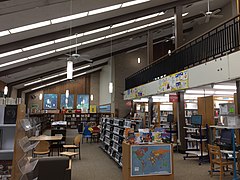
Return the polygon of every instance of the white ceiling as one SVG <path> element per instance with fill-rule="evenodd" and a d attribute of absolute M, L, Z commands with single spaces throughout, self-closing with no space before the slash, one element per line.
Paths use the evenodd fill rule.
<path fill-rule="evenodd" d="M 76 33 L 81 33 L 103 27 L 107 24 L 111 25 L 117 22 L 122 22 L 146 15 L 152 14 L 152 11 L 160 12 L 163 10 L 167 10 L 164 15 L 130 24 L 110 30 L 105 31 L 78 38 L 78 42 L 84 42 L 93 39 L 105 36 L 136 27 L 168 18 L 174 15 L 173 9 L 167 9 L 177 3 L 184 3 L 183 13 L 187 12 L 189 13 L 185 18 L 191 18 L 200 15 L 200 11 L 206 12 L 207 8 L 207 0 L 200 1 L 172 0 L 151 0 L 151 1 L 129 7 L 119 9 L 100 14 L 89 16 L 68 22 L 61 23 L 27 31 L 0 37 L 0 54 L 6 52 L 55 39 L 68 36 L 71 28 Z M 130 0 L 106 0 L 102 1 L 96 0 L 75 0 L 71 1 L 67 0 L 46 0 L 42 1 L 32 0 L 9 0 L 0 2 L 0 32 L 6 30 L 39 22 L 61 17 L 72 14 L 89 11 L 96 9 L 129 1 Z M 141 44 L 146 42 L 146 32 L 149 28 L 154 29 L 153 34 L 154 39 L 171 35 L 174 29 L 169 26 L 162 27 L 174 21 L 167 22 L 136 31 L 131 32 L 118 36 L 78 47 L 78 52 L 82 54 L 88 54 L 91 59 L 99 60 L 99 57 L 104 57 L 103 61 L 96 61 L 93 66 L 98 65 L 107 61 L 106 57 L 104 55 L 110 53 L 110 42 L 112 39 L 112 52 L 127 49 L 133 46 Z M 41 74 L 38 78 L 42 78 L 43 74 L 61 68 L 65 71 L 66 61 L 57 59 L 70 51 L 65 49 L 65 51 L 57 52 L 45 56 L 4 67 L 0 67 L 0 80 L 8 83 L 13 83 L 15 88 L 19 89 L 23 88 L 24 83 L 17 84 L 18 81 L 23 80 L 27 78 L 36 77 Z M 20 59 L 48 51 L 74 44 L 74 40 L 55 44 L 9 56 L 0 58 L 0 64 Z M 231 0 L 212 0 L 210 6 L 212 10 L 225 7 Z M 191 21 L 184 24 L 184 30 L 196 25 Z M 191 2 L 194 1 L 194 4 L 186 4 L 186 2 Z M 196 21 L 198 22 L 202 19 L 196 18 Z M 70 7 L 72 2 L 72 9 Z"/>

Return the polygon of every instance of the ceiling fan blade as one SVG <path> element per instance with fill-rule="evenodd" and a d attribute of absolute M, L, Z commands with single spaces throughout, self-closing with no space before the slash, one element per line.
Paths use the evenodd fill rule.
<path fill-rule="evenodd" d="M 81 57 L 80 59 L 81 59 L 88 62 L 93 62 L 93 60 Z"/>
<path fill-rule="evenodd" d="M 68 58 L 57 58 L 60 60 L 66 60 Z"/>
<path fill-rule="evenodd" d="M 205 17 L 206 15 L 206 13 L 202 11 L 199 12 L 204 15 Z"/>
<path fill-rule="evenodd" d="M 222 9 L 217 9 L 211 13 L 214 14 L 214 15 L 222 11 L 220 10 Z"/>
<path fill-rule="evenodd" d="M 86 54 L 81 54 L 80 56 L 84 58 L 88 58 L 88 60 L 90 56 Z"/>
<path fill-rule="evenodd" d="M 69 54 L 64 54 L 67 56 L 71 57 L 73 55 Z"/>
<path fill-rule="evenodd" d="M 210 17 L 211 16 L 207 15 L 205 21 L 205 23 L 208 23 L 210 21 Z"/>
<path fill-rule="evenodd" d="M 224 16 L 222 15 L 218 14 L 220 15 L 212 15 L 213 18 L 222 18 Z"/>

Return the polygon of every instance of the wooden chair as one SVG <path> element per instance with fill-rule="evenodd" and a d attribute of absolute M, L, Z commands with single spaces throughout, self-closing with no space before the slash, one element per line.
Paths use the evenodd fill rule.
<path fill-rule="evenodd" d="M 50 148 L 49 150 L 50 145 L 48 141 L 40 141 L 39 143 L 34 150 L 33 153 L 34 156 L 39 155 L 44 155 L 48 154 L 46 155 L 50 156 Z"/>
<path fill-rule="evenodd" d="M 224 167 L 226 167 L 227 171 L 229 167 L 227 166 L 232 166 L 232 170 L 233 168 L 234 162 L 232 161 L 228 161 L 230 160 L 224 159 L 222 158 L 222 154 L 220 150 L 220 147 L 218 146 L 208 144 L 209 153 L 210 161 L 210 174 L 212 178 L 213 172 L 213 171 L 217 169 L 217 168 L 214 168 L 214 166 L 215 164 L 219 166 L 220 170 L 220 180 L 222 180 L 224 173 Z"/>
<path fill-rule="evenodd" d="M 81 159 L 81 155 L 80 146 L 81 135 L 79 134 L 76 136 L 75 137 L 72 145 L 63 145 L 63 148 L 67 151 L 71 149 L 75 150 L 74 151 L 74 153 L 77 148 L 79 152 L 79 161 Z"/>

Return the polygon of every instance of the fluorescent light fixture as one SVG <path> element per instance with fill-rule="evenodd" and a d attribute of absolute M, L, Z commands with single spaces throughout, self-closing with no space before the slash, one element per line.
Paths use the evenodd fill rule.
<path fill-rule="evenodd" d="M 105 27 L 93 30 L 86 32 L 84 32 L 84 35 L 88 35 L 96 33 L 110 29 L 110 26 L 106 26 L 108 27 Z"/>
<path fill-rule="evenodd" d="M 148 27 L 148 23 L 147 25 L 144 25 L 133 28 L 128 30 L 128 32 L 130 32 L 134 31 Z"/>
<path fill-rule="evenodd" d="M 66 78 L 56 81 L 43 85 L 33 88 L 30 90 L 32 91 L 45 87 L 56 84 L 57 83 L 59 83 L 67 80 L 67 78 Z M 96 68 L 92 70 L 90 70 L 86 72 L 81 73 L 73 76 L 74 78 L 77 77 L 84 75 L 88 73 L 90 73 L 101 69 L 103 67 L 98 67 L 100 68 Z"/>
<path fill-rule="evenodd" d="M 29 30 L 38 28 L 50 25 L 51 23 L 51 21 L 49 20 L 41 22 L 40 22 L 28 25 L 15 28 L 9 30 L 11 34 L 12 33 L 13 35 L 13 33 L 17 33 Z"/>
<path fill-rule="evenodd" d="M 93 39 L 88 41 L 82 42 L 82 45 L 84 45 L 95 42 L 105 39 L 105 37 L 101 37 L 99 38 Z"/>
<path fill-rule="evenodd" d="M 41 92 L 39 95 L 39 100 L 42 100 L 43 94 Z"/>
<path fill-rule="evenodd" d="M 206 90 L 204 93 L 204 90 L 186 90 L 186 94 L 203 94 L 210 95 L 214 94 L 214 91 L 210 91 Z"/>
<path fill-rule="evenodd" d="M 12 55 L 19 53 L 23 52 L 22 51 L 22 49 L 19 49 L 15 50 L 7 52 L 0 54 L 0 58 Z"/>
<path fill-rule="evenodd" d="M 76 71 L 84 69 L 90 67 L 92 65 L 85 65 L 87 66 L 83 66 L 75 69 L 72 71 Z"/>
<path fill-rule="evenodd" d="M 50 45 L 54 44 L 54 41 L 50 41 L 42 43 L 27 47 L 21 49 L 24 51 L 26 51 L 34 49 L 39 48 Z"/>
<path fill-rule="evenodd" d="M 140 99 L 134 99 L 133 102 L 148 102 L 148 98 L 142 98 Z"/>
<path fill-rule="evenodd" d="M 158 13 L 154 13 L 156 14 L 152 14 L 147 16 L 141 17 L 136 19 L 135 22 L 136 22 L 148 19 L 156 17 L 160 14 Z"/>
<path fill-rule="evenodd" d="M 4 95 L 7 95 L 8 93 L 8 86 L 5 85 L 4 90 Z"/>
<path fill-rule="evenodd" d="M 141 59 L 139 57 L 137 60 L 138 64 L 142 63 L 141 62 Z"/>
<path fill-rule="evenodd" d="M 38 80 L 28 83 L 24 84 L 24 86 L 27 86 L 41 82 L 51 79 L 61 76 L 67 74 L 67 72 L 63 72 L 63 73 L 58 74 L 44 78 Z M 84 66 L 74 69 L 73 72 L 87 68 L 91 66 L 92 65 L 87 65 L 85 66 Z"/>
<path fill-rule="evenodd" d="M 94 99 L 94 95 L 92 93 L 90 96 L 90 100 L 93 101 Z"/>
<path fill-rule="evenodd" d="M 83 36 L 83 33 L 79 33 L 79 34 L 65 37 L 61 38 L 55 40 L 55 43 L 58 43 L 66 41 L 73 39 L 78 38 Z"/>
<path fill-rule="evenodd" d="M 133 1 L 127 2 L 122 4 L 121 8 L 122 8 L 134 5 L 143 3 L 151 1 L 149 0 L 135 0 Z"/>
<path fill-rule="evenodd" d="M 116 33 L 106 36 L 106 38 L 110 38 L 113 37 L 127 33 L 129 31 L 125 30 L 127 31 L 123 31 Z"/>
<path fill-rule="evenodd" d="M 102 8 L 94 10 L 89 11 L 88 15 L 93 15 L 106 12 L 118 9 L 121 7 L 121 4 L 116 4 L 118 5 L 114 5 Z"/>
<path fill-rule="evenodd" d="M 182 16 L 184 17 L 188 15 L 190 13 L 186 12 L 188 13 L 183 13 Z"/>
<path fill-rule="evenodd" d="M 72 79 L 73 77 L 73 61 L 69 60 L 67 62 L 67 79 Z"/>
<path fill-rule="evenodd" d="M 135 19 L 131 20 L 119 23 L 112 25 L 112 28 L 116 28 L 119 27 L 130 24 L 135 22 Z"/>
<path fill-rule="evenodd" d="M 237 92 L 235 91 L 215 91 L 215 94 L 218 95 L 232 95 Z"/>
<path fill-rule="evenodd" d="M 0 64 L 0 68 L 3 67 L 7 66 L 21 62 L 27 61 L 29 59 L 27 58 L 23 58 L 18 60 L 8 62 L 6 63 Z"/>
<path fill-rule="evenodd" d="M 69 90 L 67 88 L 65 93 L 66 97 L 67 98 L 68 98 L 70 93 L 69 94 Z"/>
<path fill-rule="evenodd" d="M 7 30 L 2 31 L 0 33 L 0 37 L 5 36 L 10 34 L 11 33 Z"/>
<path fill-rule="evenodd" d="M 110 94 L 113 93 L 113 83 L 111 82 L 109 82 L 109 92 Z"/>
<path fill-rule="evenodd" d="M 56 49 L 56 52 L 58 52 L 66 50 L 77 47 L 82 45 L 82 43 L 77 43 L 79 44 L 76 44 L 68 46 L 62 48 Z"/>
<path fill-rule="evenodd" d="M 71 15 L 58 18 L 54 19 L 51 20 L 51 23 L 54 24 L 60 23 L 76 19 L 82 18 L 87 16 L 88 14 L 88 12 L 82 12 L 84 13 L 80 13 Z"/>
<path fill-rule="evenodd" d="M 232 90 L 236 90 L 236 86 L 228 85 L 215 85 L 214 84 L 213 89 L 219 89 Z"/>
<path fill-rule="evenodd" d="M 36 58 L 47 55 L 54 53 L 55 53 L 55 50 L 51 50 L 53 51 L 49 51 L 38 54 L 28 57 L 28 59 L 32 59 Z"/>
<path fill-rule="evenodd" d="M 74 78 L 77 77 L 87 74 L 87 72 L 84 72 L 73 76 Z"/>

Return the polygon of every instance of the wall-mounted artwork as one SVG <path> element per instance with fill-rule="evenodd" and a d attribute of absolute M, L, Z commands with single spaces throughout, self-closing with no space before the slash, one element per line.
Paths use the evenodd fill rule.
<path fill-rule="evenodd" d="M 44 94 L 44 109 L 57 109 L 57 94 Z"/>
<path fill-rule="evenodd" d="M 61 94 L 61 101 L 60 108 L 64 107 L 64 109 L 73 109 L 74 103 L 74 95 L 72 94 L 70 94 L 68 98 L 66 98 L 66 94 Z"/>
<path fill-rule="evenodd" d="M 81 109 L 81 112 L 86 113 L 88 112 L 89 106 L 89 95 L 83 94 L 79 95 L 77 95 L 77 109 Z"/>

